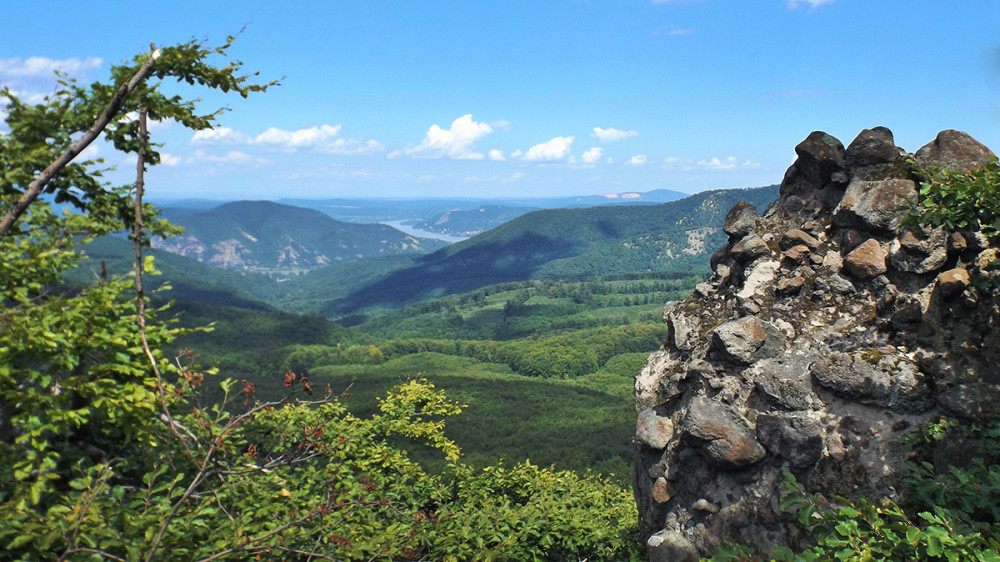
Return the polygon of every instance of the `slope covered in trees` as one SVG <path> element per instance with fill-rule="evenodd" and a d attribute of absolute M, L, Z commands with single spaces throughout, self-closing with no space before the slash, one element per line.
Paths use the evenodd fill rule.
<path fill-rule="evenodd" d="M 527 214 L 468 240 L 454 244 L 432 254 L 418 258 L 414 266 L 396 271 L 333 302 L 319 312 L 332 317 L 341 317 L 373 310 L 398 308 L 424 300 L 464 292 L 495 283 L 539 279 L 582 278 L 619 273 L 642 272 L 706 272 L 710 253 L 726 241 L 721 227 L 725 214 L 737 201 L 748 201 L 763 209 L 777 196 L 777 186 L 763 188 L 704 192 L 681 200 L 660 205 L 601 207 L 581 209 L 550 209 Z"/>

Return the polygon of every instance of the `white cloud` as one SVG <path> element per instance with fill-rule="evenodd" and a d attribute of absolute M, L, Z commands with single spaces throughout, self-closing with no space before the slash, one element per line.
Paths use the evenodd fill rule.
<path fill-rule="evenodd" d="M 625 131 L 612 128 L 604 129 L 594 126 L 592 136 L 596 138 L 603 143 L 611 142 L 626 139 L 632 137 L 638 136 L 638 132 L 631 130 Z"/>
<path fill-rule="evenodd" d="M 89 57 L 82 59 L 75 57 L 61 60 L 42 57 L 30 57 L 23 60 L 19 58 L 0 59 L 0 76 L 11 78 L 51 78 L 56 70 L 69 74 L 75 74 L 81 71 L 100 67 L 103 61 L 98 57 Z"/>
<path fill-rule="evenodd" d="M 487 156 L 490 160 L 495 161 L 507 161 L 502 151 L 497 149 L 493 149 L 488 152 Z"/>
<path fill-rule="evenodd" d="M 668 34 L 672 36 L 685 35 L 689 35 L 694 33 L 694 29 L 675 28 L 670 30 Z"/>
<path fill-rule="evenodd" d="M 162 165 L 170 167 L 177 166 L 181 163 L 181 158 L 178 156 L 163 152 L 160 152 L 160 161 Z"/>
<path fill-rule="evenodd" d="M 648 158 L 646 154 L 640 154 L 638 155 L 632 156 L 629 160 L 624 163 L 627 165 L 638 166 L 646 163 Z"/>
<path fill-rule="evenodd" d="M 325 124 L 318 127 L 314 126 L 293 131 L 282 130 L 274 127 L 269 128 L 254 138 L 254 143 L 274 145 L 278 145 L 286 149 L 290 149 L 306 147 L 316 147 L 337 136 L 342 125 L 333 126 Z"/>
<path fill-rule="evenodd" d="M 495 129 L 502 129 L 506 130 L 509 129 L 510 123 L 509 121 L 502 119 L 490 122 L 490 125 Z"/>
<path fill-rule="evenodd" d="M 385 147 L 380 142 L 372 140 L 336 138 L 343 126 L 326 124 L 289 131 L 272 127 L 252 138 L 245 133 L 226 127 L 196 131 L 191 139 L 191 144 L 206 145 L 240 144 L 266 146 L 286 151 L 293 151 L 302 149 L 327 154 L 343 154 L 350 155 L 375 153 L 384 151 Z"/>
<path fill-rule="evenodd" d="M 601 147 L 593 147 L 588 150 L 581 155 L 581 160 L 586 164 L 595 164 L 599 161 L 602 156 L 603 150 Z"/>
<path fill-rule="evenodd" d="M 212 129 L 207 129 L 196 131 L 193 135 L 190 142 L 193 144 L 247 144 L 251 142 L 250 137 L 242 132 L 236 131 L 228 127 L 220 127 Z"/>
<path fill-rule="evenodd" d="M 838 0 L 786 0 L 786 4 L 789 9 L 794 9 L 802 5 L 808 5 L 811 9 L 815 9 L 824 5 L 831 4 Z"/>
<path fill-rule="evenodd" d="M 99 148 L 97 143 L 92 143 L 83 150 L 74 160 L 80 162 L 90 160 L 94 160 L 98 158 L 99 152 Z"/>
<path fill-rule="evenodd" d="M 755 168 L 760 168 L 761 164 L 746 160 L 741 163 L 734 156 L 730 156 L 720 160 L 718 157 L 714 157 L 709 160 L 701 160 L 697 162 L 698 167 L 711 170 L 718 170 L 723 171 L 727 170 Z"/>
<path fill-rule="evenodd" d="M 546 142 L 537 144 L 528 149 L 523 155 L 523 159 L 529 161 L 548 161 L 561 159 L 568 155 L 575 137 L 564 137 L 560 136 L 552 139 Z"/>
<path fill-rule="evenodd" d="M 515 173 L 508 177 L 503 180 L 505 182 L 513 182 L 517 181 L 521 179 L 525 176 L 525 174 L 521 172 L 515 172 Z"/>
<path fill-rule="evenodd" d="M 473 121 L 471 114 L 466 114 L 453 121 L 449 129 L 443 129 L 436 124 L 431 126 L 419 146 L 395 151 L 389 156 L 409 155 L 422 158 L 444 158 L 481 160 L 485 156 L 480 152 L 471 151 L 471 147 L 475 141 L 493 132 L 492 128 L 489 124 Z"/>
<path fill-rule="evenodd" d="M 204 150 L 198 149 L 193 154 L 187 161 L 238 164 L 253 164 L 257 165 L 269 163 L 269 161 L 265 159 L 254 157 L 246 153 L 235 150 L 229 151 L 225 156 L 219 156 L 207 154 Z"/>
<path fill-rule="evenodd" d="M 349 155 L 370 154 L 385 151 L 384 145 L 378 141 L 372 140 L 365 141 L 361 139 L 342 139 L 338 138 L 328 142 L 318 144 L 312 148 L 317 152 L 328 154 Z"/>

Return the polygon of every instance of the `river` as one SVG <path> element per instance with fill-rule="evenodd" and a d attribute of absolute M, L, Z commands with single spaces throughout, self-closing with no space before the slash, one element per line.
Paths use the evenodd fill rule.
<path fill-rule="evenodd" d="M 395 221 L 385 221 L 381 223 L 392 227 L 409 235 L 421 238 L 427 238 L 446 241 L 453 243 L 468 239 L 467 237 L 453 236 L 430 231 L 427 231 L 414 228 L 412 226 L 403 224 L 407 220 L 397 220 Z"/>

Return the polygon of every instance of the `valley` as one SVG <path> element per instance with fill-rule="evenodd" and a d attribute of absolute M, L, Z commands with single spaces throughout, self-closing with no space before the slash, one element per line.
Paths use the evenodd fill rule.
<path fill-rule="evenodd" d="M 707 192 L 673 202 L 642 205 L 541 209 L 520 214 L 491 230 L 439 249 L 396 253 L 329 264 L 312 261 L 300 271 L 281 270 L 277 248 L 287 236 L 300 242 L 303 256 L 317 256 L 335 238 L 303 233 L 305 223 L 317 229 L 337 222 L 346 234 L 361 223 L 343 223 L 315 211 L 274 203 L 231 203 L 207 209 L 167 209 L 164 214 L 178 221 L 188 236 L 217 240 L 251 234 L 262 247 L 247 252 L 271 267 L 222 267 L 166 251 L 177 246 L 154 244 L 157 267 L 170 288 L 157 298 L 175 300 L 171 310 L 185 327 L 212 326 L 209 332 L 196 331 L 179 339 L 173 351 L 194 350 L 199 364 L 216 367 L 227 378 L 253 380 L 261 397 L 280 397 L 286 369 L 308 377 L 318 387 L 351 388 L 343 402 L 359 417 L 373 413 L 377 397 L 406 379 L 423 376 L 468 407 L 460 423 L 449 424 L 445 432 L 465 450 L 467 461 L 481 467 L 505 459 L 580 471 L 593 470 L 627 485 L 631 450 L 633 376 L 667 336 L 660 314 L 664 303 L 685 297 L 708 272 L 708 257 L 725 237 L 719 230 L 727 210 L 737 201 L 748 200 L 763 208 L 778 194 L 775 186 L 764 188 Z M 125 240 L 107 236 L 84 247 L 89 257 L 68 278 L 77 283 L 92 281 L 102 266 L 113 274 L 124 274 L 132 266 L 131 247 Z M 397 202 L 380 212 L 371 206 L 363 211 L 381 220 L 402 214 Z M 417 457 L 433 466 L 435 457 L 416 448 Z M 297 221 L 298 231 L 284 228 Z"/>

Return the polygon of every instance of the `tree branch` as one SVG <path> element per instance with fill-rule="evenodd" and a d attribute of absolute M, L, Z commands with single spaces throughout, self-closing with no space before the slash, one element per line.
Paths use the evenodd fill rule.
<path fill-rule="evenodd" d="M 7 211 L 0 222 L 0 240 L 7 235 L 15 222 L 27 209 L 30 204 L 40 195 L 49 181 L 94 141 L 120 111 L 127 99 L 150 74 L 155 62 L 160 57 L 160 51 L 156 48 L 150 56 L 128 81 L 121 85 L 89 130 L 68 150 L 44 169 L 15 204 Z"/>

